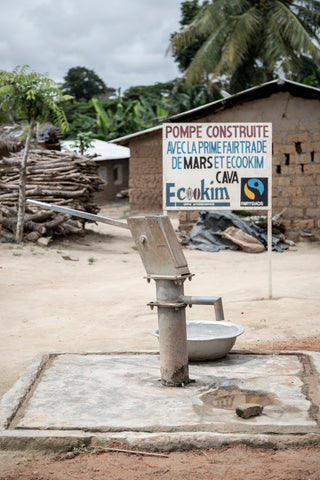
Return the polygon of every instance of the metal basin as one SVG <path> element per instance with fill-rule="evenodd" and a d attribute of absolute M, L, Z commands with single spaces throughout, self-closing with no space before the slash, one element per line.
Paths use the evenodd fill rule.
<path fill-rule="evenodd" d="M 202 321 L 191 321 L 187 323 L 187 344 L 189 361 L 201 361 L 217 359 L 225 356 L 232 348 L 235 343 L 237 336 L 241 335 L 244 331 L 244 327 L 240 325 L 229 322 L 221 321 L 206 322 Z M 159 338 L 159 329 L 155 328 L 151 333 Z"/>

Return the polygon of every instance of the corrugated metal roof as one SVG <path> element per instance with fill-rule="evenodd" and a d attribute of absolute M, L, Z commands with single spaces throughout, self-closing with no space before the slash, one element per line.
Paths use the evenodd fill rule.
<path fill-rule="evenodd" d="M 92 141 L 93 145 L 92 147 L 85 151 L 86 156 L 94 156 L 94 161 L 112 160 L 130 158 L 130 149 L 127 147 L 118 145 L 96 139 Z M 75 142 L 71 140 L 67 141 L 61 141 L 61 147 L 63 151 L 70 150 L 76 150 L 70 146 Z"/>

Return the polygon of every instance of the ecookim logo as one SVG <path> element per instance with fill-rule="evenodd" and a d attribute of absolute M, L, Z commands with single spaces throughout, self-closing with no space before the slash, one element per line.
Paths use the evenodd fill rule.
<path fill-rule="evenodd" d="M 244 188 L 244 192 L 247 197 L 251 200 L 255 200 L 258 191 L 260 198 L 263 194 L 265 189 L 262 181 L 256 178 L 251 178 L 245 183 Z"/>
<path fill-rule="evenodd" d="M 200 199 L 201 193 L 199 188 L 195 188 L 193 189 L 190 187 L 189 186 L 186 190 L 186 196 L 189 201 L 193 199 L 198 200 Z"/>
<path fill-rule="evenodd" d="M 177 185 L 173 182 L 167 182 L 165 185 L 165 203 L 166 207 L 183 206 L 197 206 L 201 205 L 230 206 L 230 198 L 228 188 L 220 186 L 216 188 L 213 180 L 206 183 L 206 179 L 202 179 L 199 184 L 195 187 L 188 186 L 188 187 Z"/>
<path fill-rule="evenodd" d="M 240 205 L 246 207 L 244 206 L 253 207 L 261 207 L 268 206 L 268 178 L 263 178 L 241 178 L 241 198 Z"/>

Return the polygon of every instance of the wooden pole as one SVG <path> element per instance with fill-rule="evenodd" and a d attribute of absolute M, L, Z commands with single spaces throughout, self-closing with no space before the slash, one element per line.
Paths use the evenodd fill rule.
<path fill-rule="evenodd" d="M 269 299 L 272 299 L 272 211 L 271 209 L 272 208 L 268 209 L 268 220 L 267 224 L 268 236 L 268 273 L 269 293 Z"/>
<path fill-rule="evenodd" d="M 32 118 L 29 125 L 29 129 L 26 141 L 23 157 L 21 162 L 19 184 L 18 212 L 17 218 L 16 237 L 17 243 L 21 243 L 23 238 L 24 220 L 25 213 L 26 193 L 26 173 L 27 163 L 32 134 L 35 124 L 34 118 Z"/>

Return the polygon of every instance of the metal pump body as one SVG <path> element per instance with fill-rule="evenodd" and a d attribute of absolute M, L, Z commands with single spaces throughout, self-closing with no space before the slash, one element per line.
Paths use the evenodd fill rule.
<path fill-rule="evenodd" d="M 164 386 L 183 386 L 190 382 L 189 378 L 188 361 L 185 304 L 181 302 L 180 298 L 183 294 L 184 288 L 184 281 L 191 276 L 185 257 L 168 216 L 144 217 L 130 217 L 127 221 L 138 250 L 146 270 L 148 282 L 152 279 L 156 282 L 156 302 L 148 303 L 152 307 L 157 306 L 158 314 L 159 340 L 161 369 L 161 381 Z"/>

